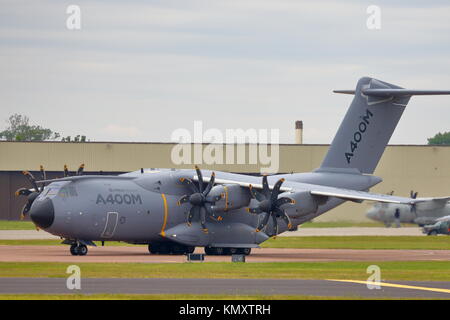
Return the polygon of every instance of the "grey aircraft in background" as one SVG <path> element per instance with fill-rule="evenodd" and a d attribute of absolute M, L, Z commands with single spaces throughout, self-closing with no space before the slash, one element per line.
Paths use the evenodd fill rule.
<path fill-rule="evenodd" d="M 367 200 L 398 204 L 417 205 L 425 200 L 370 193 L 366 191 L 381 182 L 381 178 L 372 175 L 397 124 L 412 95 L 450 94 L 450 91 L 409 90 L 375 79 L 364 77 L 359 80 L 355 90 L 340 90 L 334 92 L 354 95 L 353 100 L 320 167 L 312 172 L 286 174 L 258 177 L 246 175 L 195 169 L 144 169 L 116 176 L 94 175 L 82 175 L 82 167 L 76 176 L 68 176 L 58 179 L 46 180 L 44 171 L 42 180 L 38 182 L 30 172 L 24 172 L 32 185 L 32 189 L 20 188 L 16 194 L 28 197 L 22 213 L 29 216 L 37 227 L 64 239 L 63 243 L 70 244 L 70 252 L 74 255 L 86 255 L 88 245 L 95 245 L 93 241 L 122 241 L 135 244 L 148 244 L 150 252 L 156 254 L 183 254 L 191 252 L 197 247 L 204 247 L 206 254 L 218 255 L 238 253 L 249 254 L 251 249 L 273 236 L 289 230 L 326 212 L 347 201 L 361 202 Z"/>
<path fill-rule="evenodd" d="M 370 219 L 384 223 L 386 227 L 390 227 L 394 223 L 396 227 L 400 227 L 402 223 L 407 223 L 416 224 L 421 227 L 425 225 L 433 224 L 440 218 L 450 215 L 450 197 L 444 197 L 442 198 L 431 198 L 422 202 L 418 203 L 414 206 L 402 204 L 376 202 L 367 212 L 366 215 Z M 416 199 L 418 193 L 411 191 L 410 196 L 412 199 Z"/>

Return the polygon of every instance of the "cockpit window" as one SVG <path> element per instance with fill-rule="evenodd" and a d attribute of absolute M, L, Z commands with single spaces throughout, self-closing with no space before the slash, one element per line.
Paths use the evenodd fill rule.
<path fill-rule="evenodd" d="M 67 186 L 60 189 L 58 195 L 61 197 L 73 197 L 78 196 L 78 195 L 75 188 L 71 185 Z"/>

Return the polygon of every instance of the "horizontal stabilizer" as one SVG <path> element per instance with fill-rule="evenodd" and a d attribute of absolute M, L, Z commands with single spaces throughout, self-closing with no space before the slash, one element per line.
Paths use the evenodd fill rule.
<path fill-rule="evenodd" d="M 391 97 L 421 95 L 450 95 L 450 91 L 446 90 L 422 90 L 400 89 L 375 89 L 367 88 L 361 90 L 362 94 L 367 96 L 384 97 Z M 333 93 L 348 94 L 355 94 L 355 90 L 334 90 Z"/>

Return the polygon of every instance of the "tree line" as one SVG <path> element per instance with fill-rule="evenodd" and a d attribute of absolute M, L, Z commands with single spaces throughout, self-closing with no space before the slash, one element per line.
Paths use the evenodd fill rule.
<path fill-rule="evenodd" d="M 30 124 L 30 120 L 27 116 L 18 114 L 13 114 L 8 118 L 7 123 L 7 128 L 0 132 L 0 139 L 8 141 L 57 141 L 59 140 L 65 142 L 89 142 L 85 135 L 77 135 L 73 137 L 67 136 L 62 137 L 59 133 L 52 130 L 48 128 L 45 128 L 39 125 L 34 125 Z"/>

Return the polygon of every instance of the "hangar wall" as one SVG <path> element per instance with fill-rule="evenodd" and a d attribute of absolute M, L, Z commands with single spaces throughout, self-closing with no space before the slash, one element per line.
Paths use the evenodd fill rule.
<path fill-rule="evenodd" d="M 142 167 L 147 168 L 190 168 L 194 165 L 175 165 L 171 160 L 171 154 L 175 143 L 126 143 L 104 142 L 74 143 L 50 142 L 9 142 L 1 141 L 0 146 L 0 219 L 17 219 L 25 200 L 14 197 L 14 192 L 17 188 L 28 185 L 26 180 L 21 174 L 21 170 L 37 170 L 42 163 L 50 175 L 55 177 L 61 174 L 64 163 L 72 170 L 76 170 L 81 163 L 85 163 L 87 173 L 105 172 L 116 173 L 138 170 Z M 384 181 L 372 189 L 373 192 L 386 193 L 394 190 L 396 195 L 408 196 L 411 189 L 419 192 L 419 196 L 439 196 L 450 195 L 450 146 L 396 145 L 388 146 L 374 175 L 382 177 Z M 305 145 L 285 144 L 279 146 L 280 163 L 279 168 L 280 173 L 311 171 L 319 166 L 328 148 L 328 145 Z M 338 220 L 357 221 L 367 221 L 364 215 L 370 204 L 366 202 L 362 204 L 347 203 L 319 217 L 315 221 L 334 221 Z M 257 164 L 223 164 L 212 165 L 201 164 L 201 168 L 233 172 L 259 174 L 261 165 Z M 248 160 L 250 146 L 227 146 L 232 147 L 236 156 L 237 148 L 245 148 Z M 192 151 L 193 160 L 195 148 L 205 149 L 208 145 L 188 145 Z"/>

